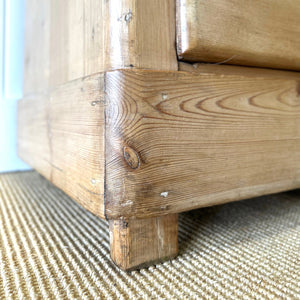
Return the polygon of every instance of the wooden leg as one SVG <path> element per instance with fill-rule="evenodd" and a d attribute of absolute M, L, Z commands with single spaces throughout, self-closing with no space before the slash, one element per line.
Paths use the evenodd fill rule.
<path fill-rule="evenodd" d="M 169 215 L 152 218 L 143 219 L 115 220 L 109 220 L 110 237 L 111 257 L 115 264 L 124 270 L 129 270 L 143 267 L 157 262 L 161 262 L 175 257 L 178 251 L 178 215 L 176 214 Z"/>

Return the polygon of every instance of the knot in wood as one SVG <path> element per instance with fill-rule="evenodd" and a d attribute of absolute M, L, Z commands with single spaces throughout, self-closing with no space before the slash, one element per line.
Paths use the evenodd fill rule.
<path fill-rule="evenodd" d="M 132 169 L 136 169 L 139 168 L 140 164 L 140 160 L 139 156 L 135 150 L 129 147 L 125 146 L 123 150 L 123 154 L 125 159 L 128 164 Z"/>

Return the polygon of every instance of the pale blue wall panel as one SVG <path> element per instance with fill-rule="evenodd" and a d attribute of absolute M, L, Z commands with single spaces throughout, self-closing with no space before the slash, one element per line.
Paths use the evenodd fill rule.
<path fill-rule="evenodd" d="M 7 100 L 1 99 L 4 101 L 0 101 L 0 172 L 4 172 L 21 170 L 25 170 L 29 168 L 22 160 L 18 158 L 17 153 L 17 138 L 16 140 L 17 124 L 16 118 L 17 112 L 17 100 Z"/>
<path fill-rule="evenodd" d="M 1 74 L 0 79 L 3 84 L 0 84 L 0 172 L 6 172 L 11 171 L 24 170 L 29 168 L 26 164 L 19 159 L 17 155 L 17 100 L 22 97 L 23 67 L 23 35 L 24 25 L 24 0 L 0 0 L 0 64 L 0 70 Z"/>
<path fill-rule="evenodd" d="M 4 15 L 4 0 L 0 0 L 0 101 L 2 100 L 4 91 L 3 89 L 4 85 L 4 24 L 5 20 Z"/>
<path fill-rule="evenodd" d="M 22 97 L 23 77 L 23 60 L 24 28 L 24 10 L 25 12 L 24 0 L 5 0 L 5 41 L 4 64 L 5 68 L 4 75 L 4 99 L 17 99 Z"/>

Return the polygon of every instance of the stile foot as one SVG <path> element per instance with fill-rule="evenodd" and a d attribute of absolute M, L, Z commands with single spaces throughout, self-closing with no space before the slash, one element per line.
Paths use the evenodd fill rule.
<path fill-rule="evenodd" d="M 112 220 L 109 221 L 111 255 L 111 257 L 115 264 L 124 270 L 130 270 L 140 268 L 157 262 L 161 262 L 175 257 L 178 251 L 178 214 L 171 214 L 169 215 L 146 219 Z"/>

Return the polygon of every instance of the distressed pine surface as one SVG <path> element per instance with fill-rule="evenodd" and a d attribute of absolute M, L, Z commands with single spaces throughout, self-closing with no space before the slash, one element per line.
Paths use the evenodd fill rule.
<path fill-rule="evenodd" d="M 86 0 L 47 1 L 27 0 L 24 98 L 19 105 L 19 153 L 22 158 L 87 209 L 100 217 L 109 219 L 111 235 L 111 254 L 114 261 L 125 270 L 174 256 L 177 250 L 177 212 L 292 188 L 299 187 L 299 79 L 296 73 L 274 72 L 227 69 L 180 65 L 186 72 L 161 72 L 157 71 L 178 71 L 178 65 L 175 48 L 175 1 L 143 0 Z M 284 61 L 280 55 L 277 66 L 286 68 L 287 62 L 297 69 L 297 63 L 290 61 L 291 45 L 284 45 L 286 40 L 281 34 L 286 29 L 284 21 L 282 27 L 271 30 L 278 33 L 286 51 Z M 257 47 L 269 52 L 267 57 L 256 56 L 270 66 L 274 66 L 274 53 L 281 47 L 278 43 L 269 48 Z M 158 70 L 154 71 L 117 71 L 107 74 L 105 82 L 102 72 L 123 68 Z M 217 59 L 228 59 L 227 52 L 222 50 Z M 289 15 L 290 22 L 294 22 L 296 10 Z M 220 18 L 213 19 L 219 29 Z M 232 57 L 232 63 L 243 61 Z M 298 33 L 298 26 L 290 28 Z M 212 16 L 207 13 L 201 20 Z M 212 6 L 215 2 L 207 3 L 207 7 Z M 257 35 L 254 45 L 260 40 Z"/>
<path fill-rule="evenodd" d="M 178 214 L 171 214 L 171 215 L 145 219 L 117 220 L 109 220 L 109 226 L 111 241 L 111 256 L 116 265 L 117 265 L 124 270 L 129 270 L 144 267 L 152 264 L 161 262 L 176 257 L 178 250 Z"/>
<path fill-rule="evenodd" d="M 192 62 L 225 62 L 229 64 L 244 65 L 275 68 L 295 70 L 300 70 L 300 1 L 270 0 L 257 0 L 253 1 L 245 0 L 212 0 L 208 1 L 202 0 L 177 0 L 177 44 L 178 54 L 181 59 Z"/>
<path fill-rule="evenodd" d="M 81 78 L 86 81 L 88 76 L 116 68 L 148 68 L 174 70 L 178 69 L 175 45 L 175 4 L 174 0 L 160 1 L 133 0 L 111 1 L 100 0 L 76 1 L 44 0 L 27 0 L 26 7 L 24 97 L 19 106 L 19 153 L 23 159 L 75 199 L 93 212 L 103 217 L 103 193 L 104 187 L 102 153 L 104 147 L 98 145 L 102 143 L 103 126 L 96 133 L 94 125 L 103 122 L 103 111 L 99 112 L 99 121 L 93 111 L 100 106 L 86 109 L 86 103 L 92 102 L 91 96 L 98 98 L 97 94 L 89 95 L 82 93 L 80 101 L 74 100 L 68 86 L 81 85 Z M 64 124 L 58 124 L 62 126 L 64 140 L 49 146 L 47 124 L 49 100 L 54 90 L 60 90 L 53 108 L 61 119 L 70 122 L 70 127 L 66 129 Z M 87 135 L 92 134 L 93 138 L 88 139 L 90 146 L 82 153 L 75 150 L 84 146 L 87 142 L 83 140 L 82 133 L 74 139 L 74 135 L 79 128 L 79 120 L 85 120 L 80 131 L 85 130 Z M 57 154 L 59 163 L 69 161 L 63 168 L 55 166 L 52 161 Z M 75 183 L 82 180 L 83 175 L 87 176 L 81 188 Z M 72 170 L 58 176 L 59 169 Z M 89 186 L 91 178 L 100 187 Z M 77 155 L 86 157 L 77 163 Z M 100 146 L 101 150 L 96 158 L 94 157 Z M 57 105 L 60 100 L 65 104 L 62 106 Z M 103 98 L 103 85 L 100 93 Z"/>
<path fill-rule="evenodd" d="M 24 96 L 40 93 L 46 93 L 50 89 L 70 81 L 97 73 L 122 68 L 139 68 L 161 70 L 178 70 L 175 40 L 176 36 L 175 31 L 176 26 L 175 15 L 175 2 L 171 0 L 162 1 L 158 0 L 113 0 L 109 1 L 103 0 L 89 0 L 85 1 L 79 0 L 26 0 L 25 30 L 25 57 L 24 80 Z"/>
<path fill-rule="evenodd" d="M 143 218 L 181 212 L 192 209 L 300 187 L 300 76 L 290 72 L 269 73 L 258 69 L 249 74 L 241 68 L 238 74 L 215 73 L 183 72 L 159 72 L 143 70 L 123 70 L 106 73 L 107 106 L 106 111 L 106 191 L 105 208 L 107 217 L 113 219 L 123 217 Z"/>
<path fill-rule="evenodd" d="M 48 90 L 49 84 L 49 75 L 50 61 L 49 57 L 50 39 L 50 1 L 46 0 L 26 0 L 25 7 L 24 53 L 24 71 L 23 94 L 26 95 L 33 93 L 43 93 Z"/>
<path fill-rule="evenodd" d="M 49 75 L 49 83 L 50 87 L 55 87 L 72 80 L 90 75 L 98 72 L 102 72 L 106 70 L 105 48 L 104 46 L 105 40 L 105 33 L 107 28 L 106 23 L 106 1 L 102 0 L 63 0 L 51 0 L 50 11 L 50 26 L 49 41 L 50 47 L 49 58 L 50 62 Z M 34 37 L 34 39 L 39 39 L 42 37 Z"/>
<path fill-rule="evenodd" d="M 138 68 L 158 70 L 178 70 L 175 41 L 176 35 L 175 4 L 174 0 L 112 0 L 107 2 L 107 24 L 108 28 L 107 33 L 106 54 L 107 70 L 122 68 Z"/>
<path fill-rule="evenodd" d="M 259 78 L 265 78 L 263 77 L 282 79 L 291 79 L 300 80 L 300 72 L 289 72 L 282 70 L 262 69 L 261 67 L 260 69 L 252 67 L 243 67 L 231 65 L 221 65 L 205 63 L 196 63 L 192 64 L 188 63 L 180 62 L 179 61 L 178 66 L 179 71 L 183 71 L 187 72 L 198 73 L 209 75 L 209 74 L 216 75 L 224 76 L 224 75 L 228 76 L 255 77 L 259 76 Z"/>
<path fill-rule="evenodd" d="M 106 45 L 106 70 L 124 68 L 178 71 L 178 66 L 175 41 L 176 36 L 175 5 L 175 0 L 113 0 L 107 2 L 107 23 L 109 28 Z M 171 258 L 177 254 L 177 215 L 173 215 L 156 218 L 133 220 L 127 220 L 128 227 L 124 228 L 124 219 L 110 220 L 111 244 L 111 257 L 117 265 L 126 270 Z M 126 147 L 122 150 L 128 164 L 134 169 L 139 167 L 140 162 L 131 149 Z"/>
<path fill-rule="evenodd" d="M 77 0 L 26 0 L 25 27 L 25 57 L 24 80 L 24 95 L 26 96 L 38 93 L 46 93 L 49 89 L 60 85 L 72 80 L 84 77 L 99 72 L 105 71 L 106 66 L 104 42 L 105 38 L 106 1 L 90 0 L 85 1 Z"/>
<path fill-rule="evenodd" d="M 45 177 L 69 195 L 84 207 L 104 219 L 104 109 L 103 74 L 97 74 L 92 76 L 69 82 L 52 90 L 43 96 L 35 96 L 19 101 L 18 112 L 18 152 L 20 157 Z"/>

